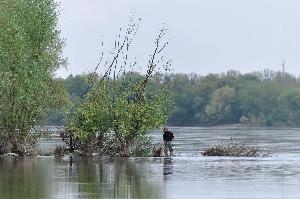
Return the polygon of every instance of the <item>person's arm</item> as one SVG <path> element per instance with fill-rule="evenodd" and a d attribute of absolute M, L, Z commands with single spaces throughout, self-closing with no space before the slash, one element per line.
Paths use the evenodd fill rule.
<path fill-rule="evenodd" d="M 164 132 L 163 137 L 164 142 L 166 139 L 166 134 Z"/>

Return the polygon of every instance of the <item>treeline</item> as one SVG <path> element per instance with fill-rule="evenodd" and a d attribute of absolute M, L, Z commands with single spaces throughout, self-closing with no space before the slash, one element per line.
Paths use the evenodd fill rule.
<path fill-rule="evenodd" d="M 178 126 L 201 126 L 243 123 L 241 124 L 268 126 L 293 125 L 298 125 L 300 118 L 300 80 L 293 75 L 285 72 L 268 70 L 244 74 L 232 70 L 225 73 L 215 74 L 211 74 L 204 76 L 193 74 L 168 74 L 164 83 L 169 84 L 173 94 L 173 98 L 175 106 L 173 112 L 168 121 L 169 125 Z M 96 74 L 71 75 L 65 79 L 57 79 L 67 92 L 66 93 L 67 105 L 75 104 L 79 102 L 88 90 L 89 80 L 91 76 Z M 70 107 L 64 110 L 52 110 L 48 118 L 48 125 L 64 125 L 64 113 Z M 142 77 L 137 73 L 130 73 L 130 82 Z M 161 86 L 161 82 L 152 81 L 151 85 L 151 89 L 155 89 Z"/>
<path fill-rule="evenodd" d="M 245 74 L 235 71 L 230 71 L 220 74 L 212 74 L 205 76 L 178 74 L 172 76 L 174 97 L 176 106 L 176 110 L 173 114 L 169 122 L 175 125 L 206 125 L 235 124 L 240 123 L 271 126 L 275 125 L 288 125 L 290 124 L 297 125 L 300 117 L 300 81 L 294 76 L 284 72 L 277 72 L 269 70 Z"/>

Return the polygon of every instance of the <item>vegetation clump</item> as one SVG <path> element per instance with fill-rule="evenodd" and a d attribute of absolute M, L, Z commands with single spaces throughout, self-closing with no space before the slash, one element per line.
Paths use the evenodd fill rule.
<path fill-rule="evenodd" d="M 53 153 L 55 157 L 61 157 L 65 155 L 65 148 L 61 146 L 57 146 L 54 151 Z"/>
<path fill-rule="evenodd" d="M 250 144 L 245 140 L 240 141 L 235 138 L 231 138 L 227 143 L 221 143 L 207 149 L 203 152 L 202 151 L 202 155 L 207 156 L 221 156 L 240 157 L 258 157 L 267 156 L 267 155 L 262 148 L 254 144 Z"/>
<path fill-rule="evenodd" d="M 109 52 L 109 56 L 103 66 L 105 73 L 99 76 L 97 70 L 103 59 L 104 54 L 103 52 L 99 63 L 95 69 L 94 73 L 89 75 L 89 83 L 87 91 L 80 102 L 71 113 L 67 122 L 66 131 L 61 135 L 71 151 L 75 150 L 80 151 L 81 154 L 90 155 L 97 153 L 101 155 L 116 156 L 146 156 L 151 153 L 150 140 L 148 133 L 155 129 L 160 128 L 166 124 L 172 105 L 170 98 L 171 94 L 165 73 L 169 71 L 170 61 L 165 59 L 163 52 L 168 43 L 163 40 L 167 30 L 163 27 L 156 36 L 154 51 L 150 54 L 146 67 L 146 72 L 142 75 L 136 72 L 137 68 L 137 62 L 130 63 L 130 59 L 128 53 L 133 39 L 139 27 L 140 19 L 131 18 L 126 30 L 118 35 L 113 50 Z M 153 87 L 153 84 L 160 85 L 159 87 Z"/>
<path fill-rule="evenodd" d="M 165 155 L 164 152 L 164 145 L 162 144 L 156 144 L 158 145 L 154 145 L 152 149 L 152 155 L 150 156 L 157 157 L 163 157 Z"/>

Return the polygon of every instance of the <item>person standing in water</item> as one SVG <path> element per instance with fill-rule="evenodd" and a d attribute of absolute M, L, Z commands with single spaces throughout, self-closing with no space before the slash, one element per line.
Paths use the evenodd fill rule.
<path fill-rule="evenodd" d="M 170 152 L 170 156 L 174 155 L 173 154 L 173 149 L 172 142 L 174 138 L 174 136 L 172 132 L 167 129 L 169 128 L 164 128 L 163 130 L 163 134 L 164 148 L 164 152 L 166 157 L 168 155 L 168 151 Z"/>

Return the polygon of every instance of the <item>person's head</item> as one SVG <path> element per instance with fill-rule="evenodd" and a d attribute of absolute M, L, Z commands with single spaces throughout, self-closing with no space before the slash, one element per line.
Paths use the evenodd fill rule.
<path fill-rule="evenodd" d="M 165 127 L 163 129 L 164 133 L 166 131 L 168 131 L 168 129 L 169 128 Z"/>

